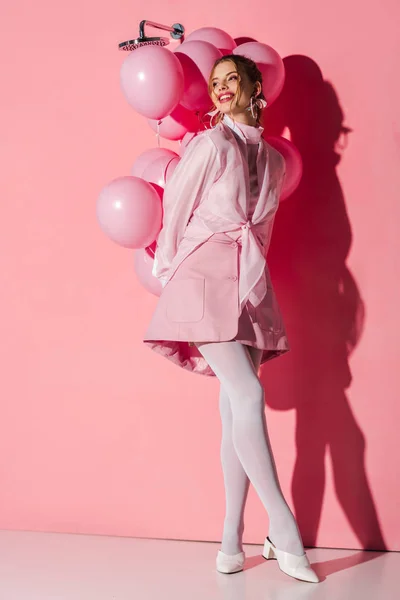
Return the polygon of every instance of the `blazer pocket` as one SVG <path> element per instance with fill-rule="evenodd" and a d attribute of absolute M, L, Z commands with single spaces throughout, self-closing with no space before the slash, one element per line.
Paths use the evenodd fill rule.
<path fill-rule="evenodd" d="M 186 279 L 172 279 L 169 283 L 169 293 L 167 302 L 166 313 L 167 318 L 175 322 L 196 322 L 201 320 L 204 315 L 204 306 L 205 278 L 188 278 Z"/>

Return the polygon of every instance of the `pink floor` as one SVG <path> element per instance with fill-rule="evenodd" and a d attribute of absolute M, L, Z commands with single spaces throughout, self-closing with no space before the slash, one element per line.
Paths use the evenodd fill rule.
<path fill-rule="evenodd" d="M 151 600 L 156 599 L 217 600 L 296 600 L 304 598 L 342 600 L 349 598 L 361 600 L 387 600 L 398 598 L 398 574 L 400 570 L 400 552 L 387 553 L 341 549 L 306 549 L 310 560 L 322 581 L 314 584 L 294 580 L 280 571 L 275 560 L 267 561 L 261 557 L 262 545 L 245 545 L 246 559 L 244 572 L 227 575 L 218 573 L 215 568 L 215 557 L 220 544 L 214 543 L 195 542 L 15 531 L 0 531 L 0 600 Z"/>

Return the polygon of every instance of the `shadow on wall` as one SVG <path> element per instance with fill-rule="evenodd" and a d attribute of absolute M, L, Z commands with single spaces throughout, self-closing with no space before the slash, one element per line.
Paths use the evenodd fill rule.
<path fill-rule="evenodd" d="M 285 58 L 286 80 L 282 93 L 265 114 L 265 135 L 280 135 L 287 126 L 295 144 L 301 152 L 304 168 L 302 181 L 295 193 L 281 204 L 276 217 L 268 259 L 273 282 L 286 324 L 291 350 L 287 355 L 261 371 L 268 406 L 276 410 L 295 409 L 297 414 L 296 431 L 297 458 L 294 471 L 292 490 L 295 512 L 305 546 L 315 547 L 322 507 L 325 484 L 325 452 L 329 450 L 338 500 L 363 549 L 387 550 L 367 478 L 364 460 L 366 441 L 351 409 L 346 393 L 352 381 L 348 357 L 359 341 L 364 322 L 364 306 L 356 283 L 345 262 L 353 240 L 343 193 L 336 171 L 350 131 L 343 124 L 343 113 L 333 86 L 324 80 L 318 65 L 306 56 L 295 55 Z"/>

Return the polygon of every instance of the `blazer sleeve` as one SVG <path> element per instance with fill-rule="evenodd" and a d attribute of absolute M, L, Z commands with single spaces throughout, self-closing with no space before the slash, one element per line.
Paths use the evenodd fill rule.
<path fill-rule="evenodd" d="M 162 227 L 157 238 L 152 274 L 158 278 L 164 287 L 168 280 L 168 271 L 175 256 L 191 216 L 218 176 L 220 168 L 217 148 L 205 131 L 193 138 L 186 148 L 184 153 L 165 187 L 163 197 L 163 218 Z"/>

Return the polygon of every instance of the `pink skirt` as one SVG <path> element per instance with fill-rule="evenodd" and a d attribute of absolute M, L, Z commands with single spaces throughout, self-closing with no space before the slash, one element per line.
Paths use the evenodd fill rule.
<path fill-rule="evenodd" d="M 185 328 L 179 327 L 175 336 L 173 326 L 166 318 L 168 303 L 167 285 L 162 292 L 157 306 L 144 337 L 143 341 L 149 348 L 167 358 L 177 365 L 191 372 L 208 376 L 215 376 L 215 374 L 193 342 L 216 341 L 235 341 L 263 350 L 261 364 L 290 351 L 285 328 L 272 285 L 259 307 L 255 308 L 248 302 L 239 316 L 238 298 L 229 298 L 227 307 L 226 298 L 221 309 L 224 321 L 226 313 L 234 315 L 235 321 L 230 329 L 237 331 L 234 336 L 223 339 L 210 329 L 209 339 L 193 332 L 200 331 L 194 327 L 191 334 L 185 332 Z M 221 274 L 215 271 L 215 261 L 218 260 L 218 264 L 229 265 L 230 272 L 238 268 L 240 245 L 238 243 L 234 258 L 229 258 L 227 247 L 232 245 L 233 238 L 224 233 L 218 233 L 213 236 L 183 260 L 170 280 L 185 280 L 195 277 L 203 277 L 208 282 L 213 276 L 218 280 Z M 191 303 L 191 298 L 179 298 L 179 304 Z M 223 255 L 216 243 L 228 245 L 223 248 Z M 237 280 L 237 276 L 223 278 Z M 216 297 L 214 304 L 222 301 Z M 210 289 L 214 289 L 211 283 Z M 235 288 L 237 296 L 237 284 Z M 170 303 L 175 301 L 171 298 Z"/>

